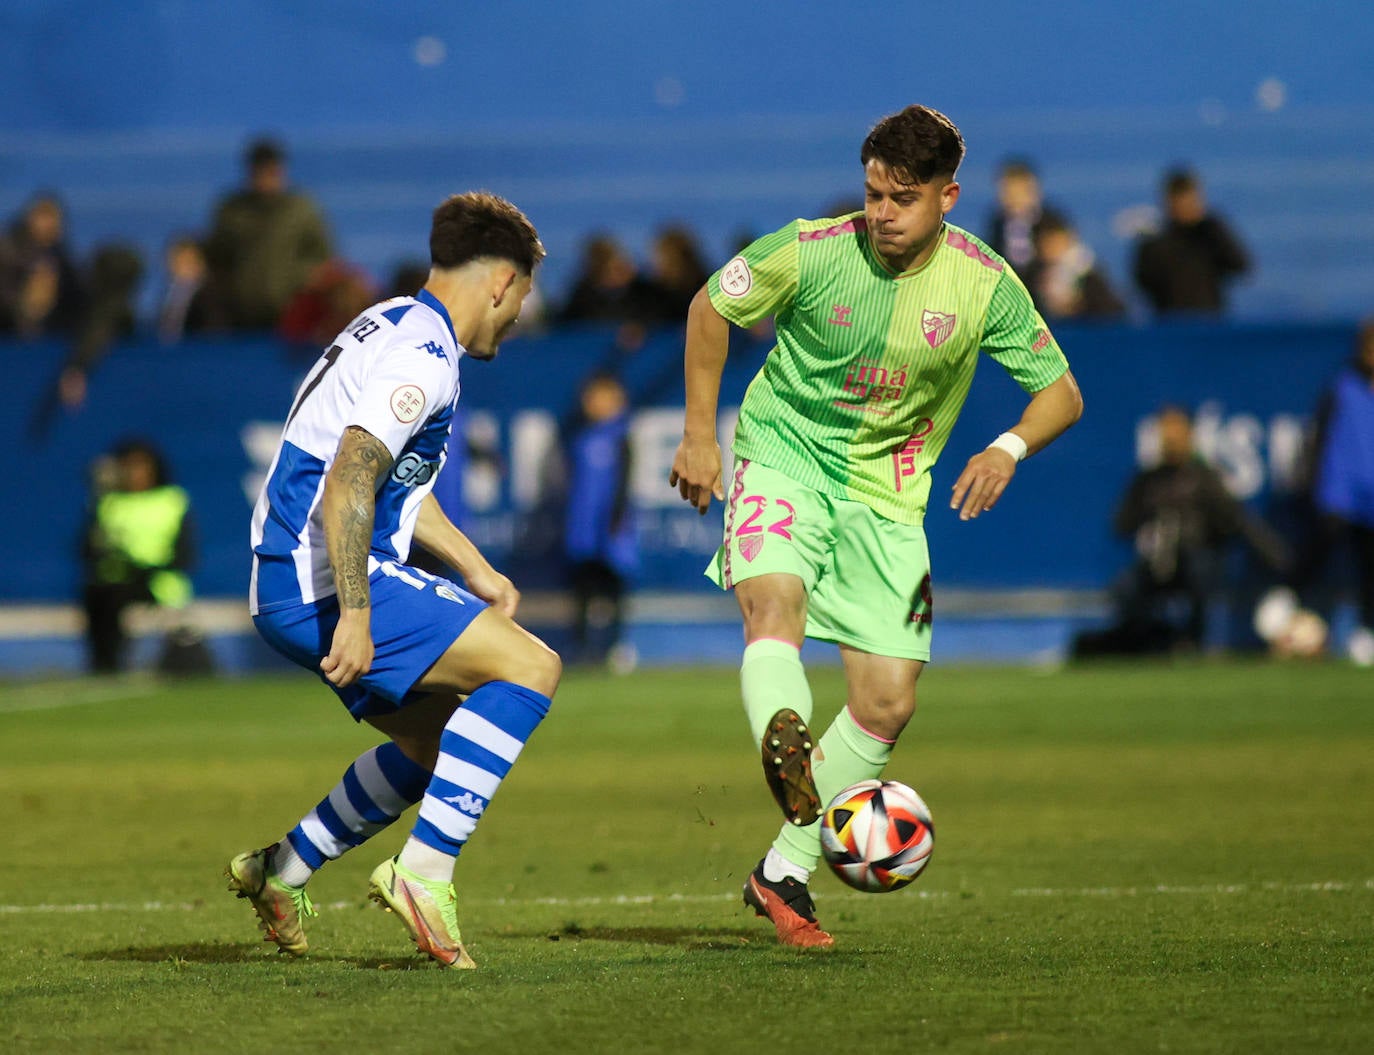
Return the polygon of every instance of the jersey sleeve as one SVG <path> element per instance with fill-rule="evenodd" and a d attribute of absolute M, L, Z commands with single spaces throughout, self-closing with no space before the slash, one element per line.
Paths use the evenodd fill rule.
<path fill-rule="evenodd" d="M 423 429 L 433 415 L 452 401 L 454 384 L 452 369 L 443 351 L 435 352 L 436 345 L 411 341 L 397 344 L 383 352 L 364 384 L 346 424 L 363 428 L 386 445 L 393 458 L 397 458 L 413 436 Z"/>
<path fill-rule="evenodd" d="M 1057 381 L 1068 369 L 1067 360 L 1044 320 L 1034 306 L 1031 296 L 1014 272 L 1007 268 L 1002 273 L 989 304 L 981 347 L 1008 372 L 1025 392 L 1034 393 Z"/>
<path fill-rule="evenodd" d="M 708 279 L 708 291 L 712 304 L 724 318 L 738 326 L 747 328 L 765 318 L 776 315 L 792 302 L 797 292 L 799 276 L 799 235 L 798 220 L 753 242 Z"/>

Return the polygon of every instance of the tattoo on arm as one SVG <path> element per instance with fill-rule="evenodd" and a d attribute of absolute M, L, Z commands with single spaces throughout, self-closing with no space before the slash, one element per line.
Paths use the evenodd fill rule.
<path fill-rule="evenodd" d="M 336 489 L 335 518 L 326 533 L 327 546 L 341 606 L 348 608 L 363 608 L 370 604 L 367 566 L 375 519 L 375 497 L 378 482 L 391 467 L 393 460 L 386 445 L 361 428 L 349 426 L 341 440 L 334 464 L 329 473 L 331 486 Z"/>

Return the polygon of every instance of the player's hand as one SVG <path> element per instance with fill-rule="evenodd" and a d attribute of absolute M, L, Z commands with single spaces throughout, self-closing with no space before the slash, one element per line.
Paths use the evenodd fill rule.
<path fill-rule="evenodd" d="M 343 609 L 332 639 L 330 653 L 320 661 L 320 669 L 331 683 L 340 688 L 350 686 L 370 670 L 374 654 L 374 647 L 370 632 L 370 607 L 355 609 Z"/>
<path fill-rule="evenodd" d="M 474 594 L 508 617 L 514 617 L 520 598 L 520 593 L 509 578 L 488 565 L 465 576 L 468 588 Z"/>
<path fill-rule="evenodd" d="M 1017 464 L 1012 455 L 994 446 L 971 457 L 953 487 L 950 508 L 959 510 L 959 518 L 964 521 L 977 518 L 980 514 L 993 508 L 1015 473 Z"/>
<path fill-rule="evenodd" d="M 713 440 L 695 440 L 684 436 L 676 451 L 669 480 L 670 486 L 677 487 L 683 500 L 693 504 L 701 515 L 706 515 L 712 496 L 723 501 L 725 494 L 722 482 L 722 464 L 719 444 Z"/>

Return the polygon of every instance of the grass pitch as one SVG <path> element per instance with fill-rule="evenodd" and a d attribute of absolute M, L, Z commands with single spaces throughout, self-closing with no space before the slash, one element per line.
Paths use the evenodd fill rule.
<path fill-rule="evenodd" d="M 416 958 L 398 922 L 364 901 L 367 873 L 404 840 L 406 821 L 317 875 L 311 890 L 323 914 L 309 926 L 311 956 L 286 962 L 259 940 L 250 908 L 228 895 L 220 875 L 231 854 L 279 838 L 374 739 L 308 677 L 157 685 L 89 683 L 0 685 L 0 800 L 6 804 L 6 851 L 0 859 L 0 1051 L 709 1052 L 903 1050 L 953 1052 L 1373 1052 L 1374 1035 L 1374 675 L 1339 665 L 1228 664 L 1100 666 L 1052 673 L 934 666 L 923 676 L 920 708 L 887 773 L 916 787 L 933 807 L 938 838 L 931 865 L 913 888 L 886 896 L 853 894 L 826 873 L 813 882 L 821 920 L 838 938 L 832 953 L 784 950 L 738 900 L 741 883 L 778 826 L 745 729 L 733 670 L 649 672 L 618 679 L 573 673 L 458 864 L 460 917 L 478 972 L 443 972 Z M 818 719 L 829 718 L 844 696 L 837 669 L 813 670 Z"/>

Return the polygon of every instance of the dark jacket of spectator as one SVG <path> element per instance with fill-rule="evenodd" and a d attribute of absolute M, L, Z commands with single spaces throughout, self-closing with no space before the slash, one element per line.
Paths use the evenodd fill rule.
<path fill-rule="evenodd" d="M 29 337 L 73 332 L 82 319 L 85 299 L 82 279 L 67 247 L 65 236 L 65 216 L 60 202 L 53 195 L 41 195 L 34 198 L 0 241 L 0 333 Z"/>
<path fill-rule="evenodd" d="M 1209 212 L 1198 178 L 1185 170 L 1168 174 L 1165 183 L 1166 224 L 1159 232 L 1142 238 L 1135 251 L 1134 278 L 1156 313 L 1219 313 L 1225 308 L 1227 283 L 1250 269 L 1249 256 L 1238 238 L 1221 218 Z"/>
<path fill-rule="evenodd" d="M 249 186 L 224 198 L 217 208 L 205 249 L 209 265 L 228 301 L 233 326 L 239 329 L 269 329 L 275 326 L 291 297 L 306 283 L 314 268 L 332 256 L 331 238 L 320 211 L 307 195 L 286 188 L 285 157 L 280 147 L 267 141 L 253 145 L 248 154 Z"/>

